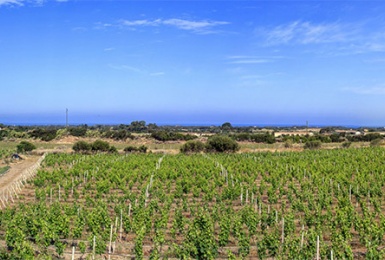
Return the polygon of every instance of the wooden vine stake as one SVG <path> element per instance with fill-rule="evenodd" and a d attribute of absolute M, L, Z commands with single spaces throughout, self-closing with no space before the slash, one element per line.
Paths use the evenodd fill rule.
<path fill-rule="evenodd" d="M 71 259 L 74 260 L 75 259 L 74 254 L 75 256 L 75 246 L 73 246 L 72 249 L 72 255 Z"/>
<path fill-rule="evenodd" d="M 110 256 L 112 252 L 111 253 L 112 245 L 112 240 L 113 228 L 113 224 L 111 224 L 110 234 L 109 247 L 109 252 L 108 250 L 109 256 L 109 260 L 110 258 Z"/>
<path fill-rule="evenodd" d="M 304 229 L 304 225 L 302 225 L 301 241 L 300 246 L 301 250 L 303 248 L 304 240 L 304 233 L 305 235 Z"/>
<path fill-rule="evenodd" d="M 317 245 L 316 256 L 316 260 L 320 260 L 320 256 L 319 253 L 320 255 L 319 247 L 320 241 L 319 240 L 319 236 L 317 236 L 317 243 L 316 247 Z"/>
<path fill-rule="evenodd" d="M 120 236 L 120 240 L 122 240 L 122 208 L 120 211 L 120 226 L 119 230 Z"/>
<path fill-rule="evenodd" d="M 96 236 L 94 236 L 93 239 L 93 244 L 92 259 L 94 260 L 95 259 L 95 255 L 96 243 Z"/>
<path fill-rule="evenodd" d="M 282 233 L 281 242 L 283 245 L 285 237 L 284 234 L 284 225 L 285 221 L 284 223 L 284 218 L 282 218 Z"/>

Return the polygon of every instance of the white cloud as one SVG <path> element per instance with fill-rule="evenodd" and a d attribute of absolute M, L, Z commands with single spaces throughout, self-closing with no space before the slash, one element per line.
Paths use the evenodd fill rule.
<path fill-rule="evenodd" d="M 258 29 L 257 32 L 262 34 L 266 37 L 266 41 L 269 45 L 288 44 L 308 44 L 327 43 L 346 42 L 354 40 L 357 32 L 356 28 L 354 26 L 340 23 L 327 23 L 315 24 L 308 22 L 295 21 L 288 24 L 276 26 L 276 27 L 268 29 Z"/>
<path fill-rule="evenodd" d="M 125 71 L 129 71 L 137 73 L 143 73 L 143 71 L 141 69 L 134 67 L 126 65 L 119 65 L 109 64 L 108 67 L 110 67 L 112 69 Z"/>
<path fill-rule="evenodd" d="M 46 0 L 0 0 L 0 6 L 2 5 L 19 6 L 24 6 L 25 4 L 29 4 L 42 5 L 46 2 L 48 1 Z M 57 2 L 66 2 L 70 0 L 68 0 L 54 0 Z"/>
<path fill-rule="evenodd" d="M 226 63 L 231 64 L 261 64 L 274 62 L 276 60 L 281 58 L 283 57 L 263 57 L 249 56 L 239 55 L 237 56 L 228 56 L 226 59 L 229 61 Z"/>
<path fill-rule="evenodd" d="M 23 0 L 0 0 L 0 6 L 3 5 L 19 5 L 19 6 L 23 5 Z"/>
<path fill-rule="evenodd" d="M 162 25 L 175 27 L 182 30 L 193 31 L 199 33 L 208 33 L 213 32 L 208 29 L 218 26 L 229 24 L 228 22 L 220 21 L 210 21 L 206 20 L 196 21 L 180 19 L 176 19 L 162 19 L 148 20 L 144 19 L 140 20 L 122 20 L 121 23 L 122 25 L 130 27 L 147 26 L 162 26 Z"/>

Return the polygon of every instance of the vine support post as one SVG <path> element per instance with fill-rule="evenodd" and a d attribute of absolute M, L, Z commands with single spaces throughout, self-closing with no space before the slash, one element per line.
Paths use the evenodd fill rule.
<path fill-rule="evenodd" d="M 75 258 L 74 254 L 75 256 L 75 246 L 73 246 L 72 249 L 72 255 L 71 260 L 74 260 Z"/>
<path fill-rule="evenodd" d="M 120 226 L 119 230 L 120 234 L 120 241 L 122 238 L 122 208 L 120 211 Z"/>
<path fill-rule="evenodd" d="M 282 233 L 281 242 L 283 245 L 285 237 L 284 230 L 284 225 L 285 227 L 284 223 L 285 225 L 284 218 L 282 218 Z"/>
<path fill-rule="evenodd" d="M 301 250 L 303 248 L 304 240 L 304 233 L 305 235 L 304 229 L 304 225 L 302 225 L 301 239 L 300 246 Z"/>
<path fill-rule="evenodd" d="M 320 254 L 319 247 L 320 241 L 319 240 L 319 236 L 317 236 L 317 242 L 316 247 L 317 245 L 316 256 L 316 260 L 320 260 Z"/>
<path fill-rule="evenodd" d="M 110 234 L 109 245 L 109 249 L 108 247 L 109 251 L 108 249 L 109 258 L 110 260 L 110 255 L 112 252 L 111 253 L 112 245 L 112 240 L 113 228 L 113 224 L 111 224 Z"/>
<path fill-rule="evenodd" d="M 349 199 L 351 203 L 352 197 L 352 187 L 350 184 L 349 191 Z"/>
<path fill-rule="evenodd" d="M 95 254 L 96 244 L 96 236 L 94 236 L 93 239 L 93 247 L 92 256 L 92 260 L 96 259 L 95 258 Z"/>

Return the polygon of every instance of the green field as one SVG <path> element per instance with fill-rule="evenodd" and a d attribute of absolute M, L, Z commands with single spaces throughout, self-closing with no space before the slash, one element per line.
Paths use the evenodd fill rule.
<path fill-rule="evenodd" d="M 78 256 L 91 257 L 95 252 L 97 259 L 109 253 L 111 238 L 111 259 L 126 259 L 131 257 L 157 259 L 161 258 L 194 259 L 236 258 L 255 259 L 275 258 L 282 259 L 315 259 L 318 250 L 321 259 L 360 259 L 383 259 L 385 244 L 384 186 L 385 152 L 384 148 L 363 148 L 359 149 L 338 149 L 300 152 L 190 155 L 135 154 L 131 155 L 100 155 L 52 154 L 47 156 L 37 175 L 18 195 L 19 199 L 0 212 L 0 238 L 5 241 L 9 250 L 3 249 L 0 257 L 38 258 L 45 259 L 50 256 L 60 257 L 71 253 L 73 246 Z"/>
<path fill-rule="evenodd" d="M 10 166 L 6 166 L 4 167 L 0 167 L 0 176 L 7 172 L 10 168 Z"/>

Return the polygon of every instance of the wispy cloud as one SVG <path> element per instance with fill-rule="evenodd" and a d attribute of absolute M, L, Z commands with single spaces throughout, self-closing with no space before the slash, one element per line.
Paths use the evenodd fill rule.
<path fill-rule="evenodd" d="M 257 33 L 265 36 L 267 44 L 271 45 L 286 44 L 312 44 L 325 43 L 346 42 L 354 40 L 356 32 L 356 28 L 354 26 L 337 22 L 333 23 L 322 23 L 318 24 L 307 22 L 295 21 L 288 24 L 281 25 L 271 28 L 258 28 L 256 31 Z"/>
<path fill-rule="evenodd" d="M 42 5 L 48 0 L 0 0 L 0 6 L 4 5 L 13 6 L 23 6 L 26 4 Z M 70 0 L 68 0 L 54 0 L 57 2 L 66 2 Z"/>
<path fill-rule="evenodd" d="M 169 26 L 177 28 L 182 30 L 191 31 L 197 33 L 214 33 L 211 29 L 217 26 L 226 25 L 230 22 L 221 21 L 217 21 L 203 20 L 197 21 L 172 18 L 174 19 L 161 19 L 149 20 L 145 19 L 139 20 L 122 20 L 121 25 L 133 28 L 137 27 L 152 26 L 152 27 L 157 26 Z"/>
<path fill-rule="evenodd" d="M 230 56 L 226 57 L 227 63 L 230 64 L 261 64 L 274 62 L 276 60 L 281 58 L 283 57 L 263 57 L 251 56 L 240 55 L 236 56 Z"/>
<path fill-rule="evenodd" d="M 162 76 L 166 74 L 163 72 L 153 72 L 155 73 L 150 73 L 150 76 Z"/>
<path fill-rule="evenodd" d="M 0 0 L 0 6 L 3 5 L 19 5 L 19 6 L 23 5 L 23 2 L 25 1 L 21 0 Z"/>
<path fill-rule="evenodd" d="M 127 65 L 122 65 L 108 64 L 108 67 L 112 69 L 117 70 L 123 71 L 130 72 L 147 76 L 156 77 L 165 75 L 165 72 L 148 72 L 147 70 L 131 66 Z"/>
<path fill-rule="evenodd" d="M 108 67 L 112 68 L 111 69 L 124 71 L 128 71 L 138 73 L 143 73 L 146 72 L 138 68 L 132 66 L 126 65 L 120 65 L 108 64 Z"/>

